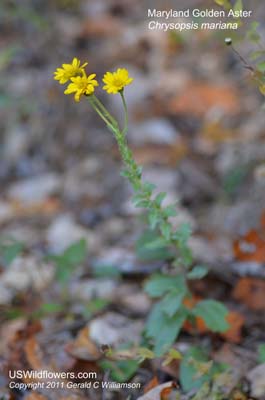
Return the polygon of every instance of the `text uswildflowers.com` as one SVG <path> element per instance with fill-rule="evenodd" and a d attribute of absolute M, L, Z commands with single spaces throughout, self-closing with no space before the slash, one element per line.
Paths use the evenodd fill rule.
<path fill-rule="evenodd" d="M 97 379 L 97 373 L 92 371 L 78 372 L 77 373 L 73 372 L 62 372 L 58 371 L 40 370 L 9 370 L 9 378 L 12 379 L 67 379 Z"/>

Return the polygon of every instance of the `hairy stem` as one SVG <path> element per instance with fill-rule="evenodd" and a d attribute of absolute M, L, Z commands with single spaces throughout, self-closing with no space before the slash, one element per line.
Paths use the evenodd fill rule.
<path fill-rule="evenodd" d="M 121 96 L 124 109 L 124 127 L 122 132 L 125 136 L 127 134 L 128 128 L 128 112 L 127 105 L 125 100 L 124 93 L 122 90 L 120 93 Z"/>

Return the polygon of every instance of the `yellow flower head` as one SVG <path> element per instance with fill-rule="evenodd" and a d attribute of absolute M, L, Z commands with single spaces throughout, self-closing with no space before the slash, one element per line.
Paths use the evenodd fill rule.
<path fill-rule="evenodd" d="M 86 74 L 84 70 L 82 76 L 71 77 L 71 82 L 68 86 L 64 93 L 67 94 L 75 93 L 74 97 L 76 102 L 79 102 L 82 95 L 90 95 L 94 93 L 94 88 L 99 85 L 98 84 L 97 80 L 95 80 L 96 74 L 92 74 L 88 76 Z"/>
<path fill-rule="evenodd" d="M 120 68 L 116 71 L 112 73 L 110 72 L 106 72 L 103 78 L 103 82 L 106 84 L 102 88 L 108 92 L 106 93 L 112 94 L 116 94 L 121 91 L 122 91 L 125 86 L 130 84 L 133 80 L 133 78 L 130 78 L 129 75 L 128 70 L 124 68 Z"/>
<path fill-rule="evenodd" d="M 70 64 L 62 64 L 62 68 L 57 68 L 55 72 L 54 73 L 54 79 L 59 81 L 60 84 L 64 84 L 69 81 L 72 77 L 75 77 L 82 74 L 87 63 L 80 65 L 81 61 L 79 60 L 75 57 Z"/>

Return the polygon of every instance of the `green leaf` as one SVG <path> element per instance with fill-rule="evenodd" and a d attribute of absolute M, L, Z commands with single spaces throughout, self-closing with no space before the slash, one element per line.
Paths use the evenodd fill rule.
<path fill-rule="evenodd" d="M 170 240 L 171 231 L 172 229 L 171 224 L 165 221 L 160 225 L 162 235 L 164 236 L 167 241 Z"/>
<path fill-rule="evenodd" d="M 9 265 L 13 262 L 16 257 L 22 252 L 24 248 L 24 244 L 23 243 L 14 241 L 9 244 L 4 244 L 0 246 L 0 249 L 1 257 L 3 260 L 4 265 L 8 266 Z"/>
<path fill-rule="evenodd" d="M 166 207 L 164 207 L 162 211 L 164 216 L 168 218 L 169 217 L 173 217 L 177 215 L 176 206 L 174 205 L 170 205 Z"/>
<path fill-rule="evenodd" d="M 258 359 L 259 363 L 265 363 L 265 344 L 262 344 L 258 346 Z"/>
<path fill-rule="evenodd" d="M 155 231 L 147 230 L 140 236 L 136 243 L 135 247 L 136 253 L 138 258 L 145 261 L 158 260 L 167 260 L 173 257 L 173 253 L 171 252 L 167 246 L 156 248 L 151 249 L 147 247 L 148 243 L 152 242 L 156 238 L 159 236 L 159 233 Z"/>
<path fill-rule="evenodd" d="M 154 359 L 155 357 L 155 353 L 148 348 L 144 347 L 139 347 L 137 350 L 138 362 L 140 363 L 147 359 Z"/>
<path fill-rule="evenodd" d="M 48 257 L 49 259 L 56 263 L 56 277 L 62 284 L 68 281 L 73 272 L 74 268 L 84 262 L 87 254 L 87 247 L 86 242 L 83 238 L 68 247 L 62 254 Z"/>
<path fill-rule="evenodd" d="M 174 234 L 174 239 L 177 240 L 180 246 L 184 246 L 187 242 L 190 237 L 192 232 L 191 227 L 189 223 L 182 223 Z"/>
<path fill-rule="evenodd" d="M 116 266 L 112 265 L 102 264 L 96 263 L 92 266 L 93 270 L 92 273 L 94 274 L 92 275 L 98 278 L 118 278 L 121 276 L 121 272 L 119 270 Z"/>
<path fill-rule="evenodd" d="M 153 184 L 148 182 L 145 182 L 143 185 L 143 190 L 149 194 L 149 196 L 150 196 L 156 187 L 157 186 Z"/>
<path fill-rule="evenodd" d="M 132 198 L 132 201 L 136 208 L 137 206 L 138 208 L 139 203 L 141 204 L 142 201 L 146 201 L 146 196 L 141 193 L 137 193 L 139 194 L 135 194 Z"/>
<path fill-rule="evenodd" d="M 162 365 L 165 366 L 169 365 L 172 361 L 176 360 L 180 360 L 182 359 L 182 355 L 179 351 L 174 348 L 171 348 L 166 355 L 165 359 Z"/>
<path fill-rule="evenodd" d="M 166 318 L 166 316 L 161 307 L 161 303 L 160 302 L 155 304 L 152 308 L 147 320 L 145 328 L 146 332 L 146 336 L 150 338 L 154 338 L 159 334 L 160 328 L 165 322 Z"/>
<path fill-rule="evenodd" d="M 205 266 L 201 266 L 200 265 L 196 266 L 187 274 L 187 278 L 192 280 L 195 279 L 200 279 L 204 277 L 208 274 L 208 270 Z"/>
<path fill-rule="evenodd" d="M 128 178 L 129 179 L 131 175 L 130 171 L 126 169 L 125 169 L 121 171 L 120 175 L 124 177 L 124 178 Z"/>
<path fill-rule="evenodd" d="M 160 297 L 165 294 L 165 293 L 174 289 L 178 289 L 180 291 L 187 286 L 185 286 L 185 280 L 183 276 L 182 275 L 172 276 L 160 274 L 154 274 L 150 278 L 145 285 L 144 289 L 149 296 L 154 298 L 159 297 Z"/>
<path fill-rule="evenodd" d="M 195 360 L 198 362 L 207 362 L 207 356 L 203 350 L 198 347 L 191 347 L 186 353 L 182 360 L 180 364 L 180 373 L 179 377 L 180 379 L 181 385 L 184 391 L 187 392 L 193 389 L 197 389 L 201 387 L 206 380 L 207 382 L 208 376 L 204 376 L 197 379 L 195 377 L 197 373 L 197 369 L 192 361 Z"/>
<path fill-rule="evenodd" d="M 154 339 L 154 351 L 157 356 L 162 356 L 173 344 L 177 338 L 184 323 L 186 319 L 187 315 L 186 310 L 181 309 L 171 318 L 167 317 L 164 324 L 161 328 L 159 333 Z"/>
<path fill-rule="evenodd" d="M 62 284 L 65 284 L 70 278 L 73 272 L 73 265 L 69 264 L 62 259 L 57 259 L 56 262 L 56 271 L 55 276 L 58 281 Z"/>
<path fill-rule="evenodd" d="M 136 207 L 137 208 L 149 208 L 150 204 L 150 201 L 148 200 L 140 200 L 142 201 L 138 201 Z"/>
<path fill-rule="evenodd" d="M 126 382 L 132 378 L 135 374 L 139 367 L 138 361 L 134 360 L 128 360 L 116 361 L 104 360 L 99 362 L 100 367 L 105 371 L 110 371 L 110 377 L 115 381 L 122 382 Z"/>
<path fill-rule="evenodd" d="M 150 205 L 150 201 L 147 197 L 146 193 L 139 193 L 135 195 L 134 195 L 132 199 L 132 201 L 136 208 L 148 208 Z"/>
<path fill-rule="evenodd" d="M 152 338 L 154 342 L 154 351 L 158 357 L 165 353 L 169 349 L 176 339 L 178 335 L 183 324 L 187 317 L 187 312 L 183 307 L 172 317 L 167 316 L 164 312 L 160 302 L 153 307 L 151 312 L 147 321 L 146 328 L 146 333 L 147 337 Z"/>
<path fill-rule="evenodd" d="M 151 230 L 155 229 L 157 225 L 160 220 L 161 217 L 160 217 L 159 213 L 155 210 L 150 210 L 148 214 L 148 220 L 150 227 Z"/>
<path fill-rule="evenodd" d="M 44 313 L 54 313 L 61 312 L 64 308 L 62 304 L 56 303 L 43 303 L 39 309 L 39 310 Z"/>
<path fill-rule="evenodd" d="M 182 287 L 178 290 L 177 288 L 173 290 L 165 296 L 161 301 L 162 309 L 169 317 L 171 317 L 178 311 L 182 304 L 182 302 L 184 298 L 187 293 L 186 287 Z"/>
<path fill-rule="evenodd" d="M 249 165 L 239 165 L 241 166 L 235 167 L 227 172 L 224 177 L 223 185 L 225 192 L 229 195 L 231 195 L 242 185 L 248 174 L 250 169 Z"/>
<path fill-rule="evenodd" d="M 89 318 L 100 311 L 104 309 L 109 305 L 110 301 L 106 299 L 102 298 L 96 298 L 92 300 L 87 304 L 85 306 L 82 313 L 86 318 Z"/>
<path fill-rule="evenodd" d="M 191 248 L 185 243 L 180 243 L 179 245 L 179 249 L 181 256 L 181 264 L 183 264 L 187 267 L 191 266 L 193 263 L 193 254 Z"/>
<path fill-rule="evenodd" d="M 64 311 L 64 307 L 62 304 L 56 303 L 44 303 L 36 310 L 31 314 L 31 317 L 36 319 L 40 319 L 50 314 L 56 314 Z"/>
<path fill-rule="evenodd" d="M 167 194 L 165 193 L 167 192 L 161 192 L 157 194 L 154 200 L 155 204 L 159 207 L 160 207 Z"/>
<path fill-rule="evenodd" d="M 224 332 L 229 329 L 229 325 L 226 319 L 228 312 L 227 308 L 221 303 L 217 301 L 213 300 L 204 300 L 197 303 L 195 307 L 193 308 L 192 313 L 196 316 L 198 316 L 202 318 L 209 329 L 214 332 Z"/>
<path fill-rule="evenodd" d="M 82 239 L 78 241 L 69 246 L 64 252 L 62 256 L 68 263 L 72 265 L 76 265 L 80 264 L 85 261 L 85 259 L 87 255 L 87 247 L 86 240 Z"/>
<path fill-rule="evenodd" d="M 149 249 L 154 249 L 166 247 L 168 245 L 168 241 L 165 238 L 161 237 L 155 237 L 154 240 L 146 244 L 146 248 Z"/>
<path fill-rule="evenodd" d="M 5 319 L 11 320 L 23 317 L 26 318 L 24 317 L 28 317 L 28 313 L 27 316 L 25 315 L 25 311 L 22 310 L 18 308 L 12 308 L 12 307 L 8 309 L 7 310 L 2 312 L 3 315 Z"/>

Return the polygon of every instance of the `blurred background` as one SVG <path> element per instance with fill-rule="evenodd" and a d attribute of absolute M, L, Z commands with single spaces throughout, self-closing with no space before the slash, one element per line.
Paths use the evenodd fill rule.
<path fill-rule="evenodd" d="M 135 82 L 124 90 L 130 114 L 128 139 L 137 161 L 144 166 L 144 176 L 168 194 L 168 201 L 179 201 L 179 214 L 174 224 L 189 221 L 194 231 L 191 244 L 197 261 L 207 264 L 213 271 L 209 280 L 195 288 L 199 293 L 224 299 L 245 317 L 252 313 L 246 324 L 245 335 L 239 334 L 238 343 L 249 349 L 265 340 L 260 311 L 264 311 L 265 244 L 264 239 L 265 130 L 264 97 L 253 82 L 251 75 L 231 48 L 224 45 L 224 37 L 231 36 L 236 49 L 247 59 L 254 46 L 252 42 L 242 39 L 251 21 L 264 21 L 265 5 L 260 1 L 246 1 L 246 9 L 253 9 L 253 17 L 246 20 L 238 32 L 216 31 L 161 31 L 148 29 L 147 7 L 160 9 L 213 8 L 214 1 L 184 0 L 161 1 L 123 0 L 2 0 L 0 6 L 0 227 L 1 231 L 0 300 L 3 324 L 1 335 L 3 341 L 1 349 L 9 363 L 12 352 L 7 354 L 6 340 L 17 330 L 9 323 L 19 317 L 21 332 L 28 332 L 28 317 L 48 303 L 55 316 L 41 316 L 42 325 L 40 341 L 52 343 L 59 355 L 56 362 L 59 369 L 66 361 L 72 365 L 62 349 L 97 313 L 113 312 L 140 324 L 137 334 L 150 307 L 150 301 L 142 291 L 142 280 L 164 264 L 163 258 L 152 260 L 135 256 L 135 244 L 145 229 L 138 211 L 130 203 L 131 189 L 120 175 L 120 160 L 113 137 L 85 100 L 75 104 L 72 96 L 64 96 L 64 87 L 53 80 L 53 71 L 63 63 L 70 63 L 74 56 L 87 63 L 87 72 L 96 72 L 99 81 L 107 71 L 126 66 Z M 56 309 L 59 293 L 53 267 L 45 258 L 48 254 L 61 254 L 73 243 L 85 239 L 88 254 L 80 268 L 73 269 L 68 280 L 67 309 Z M 120 96 L 108 95 L 99 88 L 99 97 L 117 118 L 123 118 Z M 234 292 L 234 287 L 247 278 L 248 289 L 254 285 L 255 299 Z M 55 344 L 49 333 L 56 327 L 65 331 Z M 255 234 L 245 247 L 237 244 L 251 229 Z M 104 300 L 98 305 L 88 306 L 94 298 Z M 106 266 L 112 267 L 106 277 L 103 271 Z M 264 25 L 260 24 L 260 34 L 264 39 Z M 102 270 L 101 276 L 95 275 L 98 265 Z M 23 355 L 19 362 L 26 363 Z"/>

